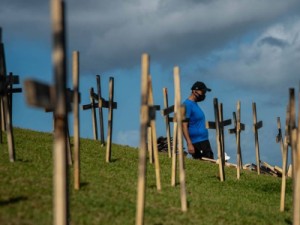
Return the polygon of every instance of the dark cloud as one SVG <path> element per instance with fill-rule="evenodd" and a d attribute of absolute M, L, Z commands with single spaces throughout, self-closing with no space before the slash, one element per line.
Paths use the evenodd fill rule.
<path fill-rule="evenodd" d="M 114 1 L 106 0 L 99 1 L 95 0 L 88 0 L 84 1 L 75 0 L 66 2 L 67 6 L 68 47 L 70 51 L 78 49 L 81 53 L 82 67 L 83 71 L 96 71 L 103 72 L 117 68 L 129 68 L 139 65 L 140 56 L 143 52 L 147 52 L 151 55 L 153 60 L 165 65 L 183 64 L 196 57 L 201 57 L 252 31 L 265 27 L 276 20 L 295 14 L 300 6 L 300 2 L 295 0 L 281 1 L 250 1 L 224 0 L 200 1 L 190 0 L 186 1 L 176 0 L 164 0 L 142 1 L 132 0 L 124 1 L 118 0 Z M 0 0 L 1 4 L 6 6 L 0 9 L 0 21 L 5 21 L 1 25 L 9 37 L 25 38 L 33 40 L 40 38 L 48 41 L 51 34 L 50 9 L 50 2 L 34 0 L 27 1 L 5 0 Z M 272 10 L 270 10 L 270 4 L 272 4 Z"/>
<path fill-rule="evenodd" d="M 272 46 L 276 46 L 281 48 L 285 47 L 288 43 L 285 41 L 277 38 L 271 37 L 266 37 L 262 39 L 259 43 L 260 45 L 267 44 L 271 45 Z"/>

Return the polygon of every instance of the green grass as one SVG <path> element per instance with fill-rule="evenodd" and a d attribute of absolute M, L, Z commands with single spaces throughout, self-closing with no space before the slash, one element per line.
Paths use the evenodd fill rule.
<path fill-rule="evenodd" d="M 145 209 L 145 224 L 165 225 L 198 224 L 292 224 L 292 179 L 287 179 L 286 206 L 286 211 L 282 213 L 279 210 L 281 179 L 267 175 L 258 175 L 254 172 L 242 170 L 240 181 L 236 179 L 236 169 L 225 167 L 226 181 L 221 183 L 218 178 L 218 166 L 209 162 L 187 159 L 185 160 L 188 209 L 186 213 L 181 212 L 180 195 L 180 186 L 171 187 L 171 162 L 165 153 L 160 153 L 160 160 L 162 190 L 159 194 L 156 189 L 154 165 L 148 163 L 147 170 L 146 200 Z M 100 147 L 99 142 L 81 138 L 81 188 L 78 192 L 73 189 L 73 171 L 71 167 L 69 171 L 70 183 L 70 223 L 76 225 L 85 224 L 91 225 L 96 224 L 135 224 L 138 154 L 138 150 L 127 146 L 112 145 L 112 163 L 105 163 L 105 147 Z M 15 128 L 14 133 L 16 149 L 16 162 L 10 164 L 5 136 L 0 153 L 0 224 L 6 225 L 13 224 L 52 224 L 53 217 L 52 210 L 52 150 L 53 138 L 52 134 Z"/>

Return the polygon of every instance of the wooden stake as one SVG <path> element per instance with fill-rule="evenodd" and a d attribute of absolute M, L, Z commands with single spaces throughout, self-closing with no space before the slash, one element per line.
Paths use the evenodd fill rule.
<path fill-rule="evenodd" d="M 206 128 L 211 129 L 216 129 L 216 139 L 218 150 L 218 157 L 219 171 L 220 181 L 224 182 L 223 181 L 225 180 L 225 176 L 224 169 L 225 159 L 222 152 L 223 152 L 222 148 L 223 148 L 222 140 L 224 139 L 222 136 L 222 130 L 224 126 L 229 125 L 231 124 L 231 120 L 222 121 L 223 118 L 220 119 L 220 111 L 221 111 L 218 106 L 218 99 L 216 98 L 214 98 L 213 102 L 214 106 L 215 122 L 211 122 L 207 121 L 206 124 Z"/>
<path fill-rule="evenodd" d="M 172 156 L 172 161 L 171 182 L 171 186 L 175 187 L 176 185 L 176 180 L 177 162 L 177 144 L 178 130 L 178 126 L 175 115 L 174 117 L 173 128 L 173 139 Z M 176 114 L 175 111 L 174 113 Z"/>
<path fill-rule="evenodd" d="M 152 137 L 152 130 L 150 125 L 148 128 L 147 134 L 148 138 L 148 145 L 149 159 L 149 163 L 152 164 L 153 164 L 153 149 L 152 142 L 153 144 Z"/>
<path fill-rule="evenodd" d="M 136 225 L 142 225 L 144 222 L 144 217 L 145 197 L 146 175 L 146 160 L 147 142 L 146 144 L 147 136 L 147 130 L 149 119 L 148 95 L 149 94 L 148 87 L 149 63 L 150 59 L 148 54 L 143 54 L 141 59 L 142 63 L 141 70 L 141 100 L 140 123 L 140 139 L 139 162 L 138 175 L 137 198 L 136 221 Z"/>
<path fill-rule="evenodd" d="M 281 151 L 282 155 L 282 175 L 281 190 L 280 207 L 280 211 L 283 212 L 285 208 L 285 201 L 286 183 L 286 178 L 287 160 L 287 154 L 288 146 L 286 142 L 287 141 L 283 141 L 281 129 L 281 125 L 280 118 L 279 116 L 277 119 L 277 126 L 279 133 L 277 137 L 277 142 L 280 142 Z M 287 122 L 286 124 L 286 129 L 287 127 Z M 287 121 L 288 123 L 288 120 Z"/>
<path fill-rule="evenodd" d="M 10 111 L 8 96 L 8 93 L 4 93 L 2 97 L 1 96 L 2 102 L 2 117 L 1 117 L 4 130 L 6 130 L 7 134 L 7 141 L 8 145 L 9 157 L 10 162 L 14 162 L 15 160 L 15 153 L 14 138 L 13 134 L 12 117 L 11 119 L 12 114 Z M 5 54 L 4 45 L 1 41 L 0 46 L 0 77 L 2 80 L 0 90 L 6 92 L 6 87 L 6 81 L 7 73 L 6 69 Z M 1 134 L 1 139 L 2 137 L 2 132 Z"/>
<path fill-rule="evenodd" d="M 169 115 L 167 115 L 165 116 L 166 132 L 167 139 L 168 151 L 168 155 L 170 159 L 171 157 L 171 137 L 170 128 Z M 168 102 L 168 95 L 167 88 L 163 88 L 164 104 L 164 108 L 168 108 L 169 107 Z"/>
<path fill-rule="evenodd" d="M 237 116 L 235 112 L 233 112 L 234 127 L 233 129 L 229 129 L 229 133 L 234 133 L 236 137 L 237 151 L 237 179 L 240 179 L 240 172 L 242 168 L 243 163 L 242 162 L 242 156 L 240 142 L 240 135 L 241 131 L 245 129 L 245 125 L 242 123 L 241 122 L 241 111 L 240 113 L 241 104 L 239 100 L 237 103 Z"/>
<path fill-rule="evenodd" d="M 183 136 L 182 127 L 182 120 L 183 118 L 181 108 L 181 101 L 180 78 L 180 74 L 179 67 L 174 67 L 174 76 L 175 96 L 175 106 L 176 118 L 178 125 L 178 141 L 179 161 L 180 178 L 181 198 L 181 210 L 184 212 L 188 211 L 187 210 L 187 200 L 186 193 L 185 174 L 184 162 L 183 149 L 183 145 L 182 134 Z"/>
<path fill-rule="evenodd" d="M 157 190 L 160 191 L 161 191 L 160 171 L 160 167 L 159 160 L 157 144 L 156 126 L 155 119 L 151 119 L 150 122 L 151 131 L 152 137 L 152 144 L 154 156 L 155 171 L 156 177 L 156 182 Z M 148 99 L 148 105 L 151 107 L 155 106 L 154 105 L 153 95 L 152 84 L 152 79 L 150 75 L 148 75 L 148 87 L 149 85 L 148 92 L 149 90 Z M 153 109 L 154 111 L 154 108 Z"/>
<path fill-rule="evenodd" d="M 257 103 L 252 103 L 253 117 L 253 129 L 255 140 L 256 157 L 257 168 L 257 172 L 259 176 L 260 174 L 260 155 L 259 148 L 258 133 L 258 129 L 262 127 L 262 121 L 258 122 L 257 121 L 256 104 Z"/>
<path fill-rule="evenodd" d="M 111 160 L 111 145 L 112 137 L 113 119 L 113 113 L 114 89 L 114 78 L 112 77 L 110 77 L 109 82 L 109 100 L 108 117 L 108 123 L 107 140 L 106 157 L 106 162 L 110 162 Z"/>
<path fill-rule="evenodd" d="M 103 114 L 103 110 L 101 105 L 100 107 L 100 102 L 102 102 L 98 100 L 99 116 L 100 135 L 100 138 L 101 146 L 105 146 L 104 135 L 104 129 Z M 98 98 L 98 99 L 102 99 L 101 88 L 101 84 L 100 75 L 96 75 L 97 86 Z"/>
<path fill-rule="evenodd" d="M 293 162 L 293 182 L 293 224 L 295 225 L 299 225 L 300 223 L 300 140 L 300 130 L 299 126 L 300 122 L 300 86 L 299 84 L 298 97 L 298 129 L 296 126 L 296 115 L 295 102 L 295 98 L 292 98 L 291 103 L 291 121 L 290 123 L 292 131 L 292 140 Z"/>
<path fill-rule="evenodd" d="M 295 104 L 295 92 L 294 88 L 290 88 L 289 91 L 289 120 L 289 132 L 290 138 L 289 143 L 291 147 L 292 171 L 292 177 L 294 178 L 295 164 L 294 158 L 296 157 L 296 150 L 295 141 L 293 144 L 293 131 L 296 127 Z"/>
<path fill-rule="evenodd" d="M 90 88 L 90 102 L 92 107 L 91 108 L 92 116 L 93 130 L 93 134 L 94 140 L 98 140 L 97 122 L 95 107 L 95 101 L 93 97 L 94 93 L 94 89 L 92 88 Z"/>
<path fill-rule="evenodd" d="M 73 99 L 74 108 L 73 106 L 74 119 L 73 123 L 74 131 L 74 189 L 79 191 L 80 187 L 80 133 L 79 112 L 79 52 L 74 50 L 73 55 L 73 88 L 74 92 Z"/>
<path fill-rule="evenodd" d="M 51 7 L 52 23 L 53 33 L 53 53 L 52 57 L 54 66 L 55 88 L 56 91 L 55 96 L 55 113 L 54 111 L 55 121 L 54 146 L 54 175 L 53 179 L 54 183 L 54 225 L 63 225 L 69 223 L 68 216 L 69 216 L 68 197 L 68 180 L 67 175 L 68 175 L 66 143 L 66 123 L 67 119 L 66 98 L 66 79 L 67 81 L 66 72 L 66 61 L 65 38 L 64 4 L 64 1 L 56 0 L 51 0 Z"/>

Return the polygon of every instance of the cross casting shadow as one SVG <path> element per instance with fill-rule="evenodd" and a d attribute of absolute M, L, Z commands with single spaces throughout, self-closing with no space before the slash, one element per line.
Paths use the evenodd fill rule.
<path fill-rule="evenodd" d="M 20 202 L 20 201 L 24 201 L 28 199 L 29 198 L 22 196 L 17 197 L 10 198 L 7 200 L 0 200 L 0 206 L 4 206 Z"/>

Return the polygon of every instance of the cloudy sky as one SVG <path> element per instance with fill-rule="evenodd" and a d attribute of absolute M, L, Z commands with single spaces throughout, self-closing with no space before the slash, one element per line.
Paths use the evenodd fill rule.
<path fill-rule="evenodd" d="M 133 146 L 139 146 L 140 69 L 141 53 L 148 53 L 151 58 L 151 72 L 153 83 L 155 104 L 163 106 L 162 87 L 168 88 L 170 105 L 172 104 L 174 93 L 173 69 L 176 65 L 180 67 L 181 91 L 182 100 L 189 95 L 192 84 L 198 80 L 203 81 L 213 90 L 208 95 L 205 102 L 200 103 L 209 121 L 214 120 L 213 99 L 217 98 L 223 105 L 225 119 L 230 119 L 236 108 L 237 101 L 241 100 L 241 118 L 246 127 L 241 136 L 241 141 L 244 163 L 255 163 L 254 135 L 252 129 L 252 102 L 256 103 L 258 120 L 262 120 L 264 125 L 259 131 L 261 160 L 272 164 L 281 165 L 280 147 L 275 141 L 277 130 L 276 119 L 280 116 L 283 124 L 288 97 L 289 87 L 298 91 L 300 76 L 300 2 L 296 0 L 197 0 L 146 0 L 101 0 L 71 1 L 66 0 L 68 58 L 71 69 L 71 52 L 77 49 L 80 53 L 80 89 L 82 96 L 82 104 L 89 103 L 89 88 L 96 87 L 96 73 L 101 75 L 103 97 L 108 99 L 108 85 L 109 77 L 115 77 L 115 100 L 118 104 L 118 109 L 114 113 L 113 142 Z M 3 30 L 3 39 L 6 53 L 7 71 L 20 75 L 21 80 L 32 78 L 49 83 L 53 82 L 51 54 L 52 45 L 51 32 L 50 1 L 30 0 L 22 1 L 12 0 L 0 0 L 0 25 Z M 52 131 L 52 117 L 42 110 L 27 106 L 23 94 L 16 94 L 14 98 L 14 126 L 43 131 Z M 81 111 L 81 137 L 92 138 L 91 111 Z M 231 157 L 231 162 L 235 162 L 236 147 L 234 135 L 230 135 L 225 131 L 225 150 Z M 158 111 L 156 120 L 158 136 L 166 136 L 163 118 Z M 209 130 L 211 143 L 217 156 L 214 130 Z M 69 69 L 69 81 L 71 85 L 71 70 Z M 70 125 L 73 117 L 70 113 Z"/>

